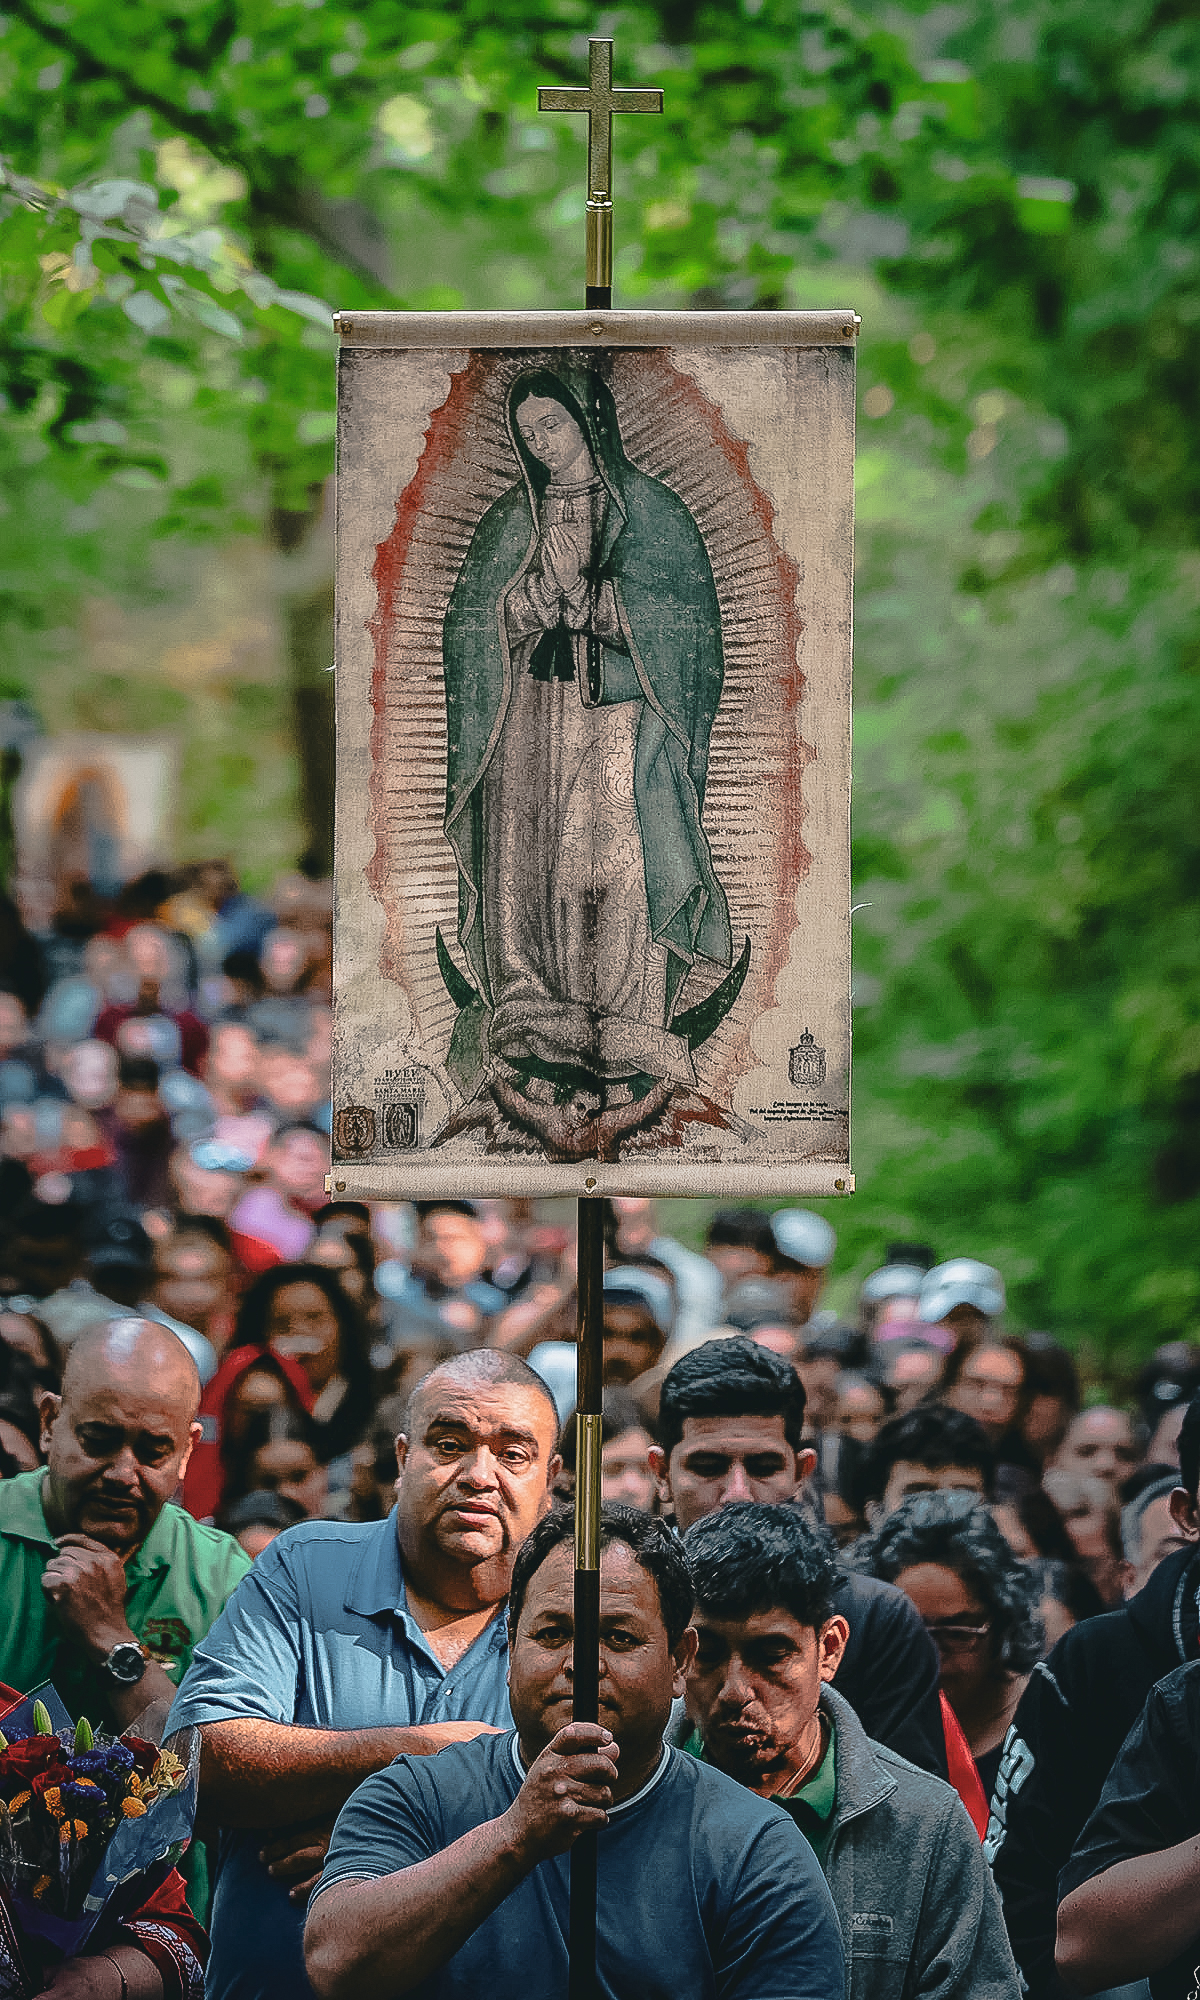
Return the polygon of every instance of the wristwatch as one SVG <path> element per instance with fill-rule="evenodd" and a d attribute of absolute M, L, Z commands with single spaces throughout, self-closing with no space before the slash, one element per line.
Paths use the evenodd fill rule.
<path fill-rule="evenodd" d="M 147 1665 L 146 1655 L 139 1644 L 131 1642 L 120 1642 L 113 1647 L 101 1664 L 101 1668 L 118 1687 L 131 1687 L 137 1684 L 143 1676 Z"/>

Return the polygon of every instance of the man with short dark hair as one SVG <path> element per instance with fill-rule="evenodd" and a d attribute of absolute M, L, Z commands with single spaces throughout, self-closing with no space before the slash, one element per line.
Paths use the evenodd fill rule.
<path fill-rule="evenodd" d="M 704 1343 L 676 1363 L 663 1382 L 659 1414 L 660 1445 L 650 1454 L 663 1502 L 671 1506 L 681 1534 L 721 1506 L 744 1500 L 781 1505 L 798 1499 L 816 1464 L 816 1452 L 802 1444 L 806 1393 L 794 1368 L 783 1358 L 743 1337 Z M 838 1588 L 838 1607 L 849 1620 L 850 1637 L 839 1671 L 839 1691 L 850 1701 L 867 1733 L 926 1769 L 945 1775 L 945 1746 L 938 1696 L 938 1653 L 908 1598 L 894 1587 L 863 1576 L 842 1573 Z"/>
<path fill-rule="evenodd" d="M 726 1289 L 751 1276 L 769 1276 L 774 1269 L 778 1253 L 768 1217 L 761 1209 L 745 1207 L 719 1209 L 711 1216 L 705 1234 L 705 1249 L 709 1260 L 719 1271 Z"/>
<path fill-rule="evenodd" d="M 418 1233 L 411 1268 L 386 1288 L 391 1342 L 402 1347 L 411 1340 L 433 1333 L 447 1346 L 466 1350 L 480 1346 L 485 1323 L 511 1303 L 505 1293 L 490 1281 L 487 1270 L 492 1247 L 478 1205 L 468 1200 L 447 1197 L 415 1203 Z"/>
<path fill-rule="evenodd" d="M 988 1500 L 992 1499 L 996 1460 L 981 1425 L 973 1418 L 942 1404 L 922 1404 L 884 1423 L 863 1456 L 856 1479 L 857 1492 L 871 1527 L 879 1526 L 912 1493 L 941 1490 L 971 1491 Z"/>
<path fill-rule="evenodd" d="M 1005 1741 L 984 1847 L 1004 1903 L 1010 1940 L 1032 2000 L 1059 2000 L 1066 1989 L 1054 1968 L 1058 1878 L 1097 1803 L 1113 1762 L 1155 1683 L 1200 1651 L 1200 1550 L 1192 1543 L 1161 1561 L 1142 1590 L 1121 1608 L 1090 1619 L 1068 1631 L 1045 1661 L 1035 1665 Z M 1190 1402 L 1180 1435 L 1180 1483 L 1171 1496 L 1171 1512 L 1182 1529 L 1195 1532 L 1200 1481 L 1200 1398 Z"/>
<path fill-rule="evenodd" d="M 741 1503 L 715 1511 L 691 1528 L 685 1543 L 696 1593 L 697 1653 L 686 1679 L 685 1701 L 697 1734 L 687 1747 L 793 1817 L 819 1859 L 838 1910 L 850 1975 L 846 1993 L 855 2000 L 902 2000 L 902 1996 L 935 1992 L 941 2000 L 1017 2000 L 1018 1983 L 999 1904 L 971 1821 L 952 1789 L 868 1738 L 850 1705 L 832 1686 L 848 1636 L 847 1620 L 834 1610 L 838 1574 L 825 1537 L 800 1508 Z"/>
<path fill-rule="evenodd" d="M 266 1548 L 197 1655 L 176 1702 L 170 1726 L 198 1725 L 203 1739 L 201 1818 L 223 1829 L 206 1991 L 209 2000 L 298 2000 L 307 1990 L 302 1954 L 302 1907 L 321 1867 L 334 1817 L 361 1779 L 403 1752 L 425 1754 L 490 1727 L 507 1727 L 507 1634 L 502 1612 L 517 1551 L 549 1504 L 557 1471 L 557 1413 L 545 1383 L 517 1358 L 488 1350 L 461 1354 L 441 1364 L 415 1388 L 396 1448 L 400 1474 L 396 1509 L 386 1520 L 363 1524 L 313 1520 L 288 1530 Z"/>
<path fill-rule="evenodd" d="M 541 1522 L 516 1560 L 510 1597 L 511 1701 L 517 1733 L 459 1745 L 421 1762 L 404 1758 L 365 1782 L 341 1814 L 305 1932 L 309 1974 L 323 2000 L 380 2000 L 405 1992 L 432 2000 L 544 2000 L 567 1989 L 568 1854 L 581 1831 L 598 1830 L 597 2000 L 671 1994 L 704 2000 L 830 2000 L 843 1989 L 843 1955 L 834 1911 L 811 1851 L 783 1812 L 663 1743 L 663 1732 L 694 1650 L 691 1578 L 680 1546 L 662 1524 L 628 1509 L 605 1508 L 601 1518 L 600 1723 L 572 1723 L 574 1644 L 572 1519 L 561 1513 Z"/>

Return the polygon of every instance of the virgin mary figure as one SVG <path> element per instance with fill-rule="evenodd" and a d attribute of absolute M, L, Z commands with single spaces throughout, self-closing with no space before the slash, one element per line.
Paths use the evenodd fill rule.
<path fill-rule="evenodd" d="M 630 462 L 622 446 L 613 396 L 599 373 L 557 365 L 520 374 L 507 394 L 507 423 L 519 477 L 479 521 L 453 590 L 442 633 L 449 752 L 445 828 L 459 865 L 458 941 L 471 976 L 467 981 L 438 937 L 443 976 L 459 1008 L 447 1065 L 465 1099 L 500 1079 L 509 1116 L 514 1098 L 528 1106 L 527 1130 L 544 1130 L 539 1110 L 580 1092 L 596 1110 L 696 1085 L 690 1043 L 675 1019 L 684 983 L 699 958 L 728 968 L 732 957 L 729 913 L 702 823 L 709 742 L 724 675 L 718 598 L 704 541 L 683 500 Z"/>

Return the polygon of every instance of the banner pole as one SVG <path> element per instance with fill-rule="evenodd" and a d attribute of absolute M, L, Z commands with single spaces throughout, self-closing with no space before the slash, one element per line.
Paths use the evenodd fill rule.
<path fill-rule="evenodd" d="M 577 1246 L 578 1317 L 577 1356 L 573 1700 L 574 1721 L 598 1721 L 600 1583 L 599 1560 L 599 1522 L 601 1491 L 603 1320 L 603 1201 L 582 1196 L 578 1201 Z M 596 2000 L 596 1918 L 598 1835 L 593 1831 L 581 1834 L 570 1851 L 569 1962 L 568 2000 Z"/>

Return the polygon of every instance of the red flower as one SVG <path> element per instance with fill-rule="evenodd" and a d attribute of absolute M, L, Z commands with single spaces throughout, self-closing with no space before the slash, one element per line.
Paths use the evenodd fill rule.
<path fill-rule="evenodd" d="M 0 1755 L 0 1780 L 5 1780 L 22 1788 L 28 1787 L 36 1774 L 49 1771 L 55 1764 L 66 1768 L 66 1758 L 56 1736 L 36 1734 L 26 1739 L 11 1744 Z"/>
<path fill-rule="evenodd" d="M 152 1773 L 159 1756 L 159 1747 L 131 1734 L 124 1734 L 120 1740 L 133 1754 L 135 1769 L 141 1777 L 149 1777 Z"/>
<path fill-rule="evenodd" d="M 59 1787 L 70 1781 L 71 1774 L 65 1756 L 57 1763 L 49 1766 L 44 1770 L 35 1774 L 29 1782 L 31 1791 L 35 1797 L 41 1797 L 48 1788 Z"/>

